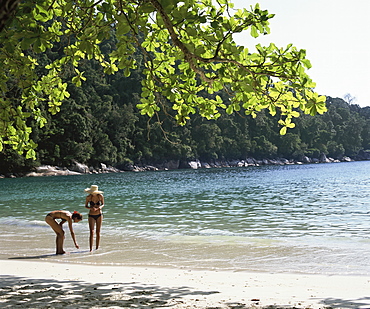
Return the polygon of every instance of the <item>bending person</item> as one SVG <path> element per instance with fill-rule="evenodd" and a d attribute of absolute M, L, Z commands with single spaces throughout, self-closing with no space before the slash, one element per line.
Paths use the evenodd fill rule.
<path fill-rule="evenodd" d="M 90 252 L 92 251 L 94 235 L 94 230 L 96 226 L 96 249 L 100 248 L 99 247 L 100 241 L 100 234 L 102 223 L 103 218 L 102 209 L 104 206 L 104 199 L 103 192 L 98 190 L 98 186 L 92 184 L 90 188 L 85 189 L 85 192 L 89 194 L 86 198 L 85 207 L 89 209 L 89 218 L 88 218 L 90 233 L 90 237 L 89 241 L 90 247 Z"/>
<path fill-rule="evenodd" d="M 53 211 L 46 215 L 45 220 L 47 224 L 49 224 L 56 234 L 56 254 L 64 254 L 65 252 L 63 248 L 64 241 L 65 237 L 65 233 L 62 226 L 66 222 L 68 222 L 70 233 L 76 248 L 79 249 L 79 247 L 76 241 L 75 234 L 73 230 L 72 223 L 74 222 L 78 222 L 82 220 L 82 215 L 76 211 L 72 214 L 68 211 L 57 210 Z M 62 219 L 59 223 L 55 219 Z"/>

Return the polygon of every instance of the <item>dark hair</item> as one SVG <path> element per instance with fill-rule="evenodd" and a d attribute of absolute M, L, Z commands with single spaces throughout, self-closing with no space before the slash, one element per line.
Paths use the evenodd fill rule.
<path fill-rule="evenodd" d="M 80 220 L 82 220 L 82 215 L 76 211 L 74 211 L 74 213 L 72 215 L 72 219 L 76 218 Z"/>

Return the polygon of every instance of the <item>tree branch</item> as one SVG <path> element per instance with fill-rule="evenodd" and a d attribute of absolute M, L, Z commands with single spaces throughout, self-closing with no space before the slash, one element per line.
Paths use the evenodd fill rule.
<path fill-rule="evenodd" d="M 190 52 L 187 48 L 179 38 L 177 33 L 176 33 L 173 25 L 167 14 L 164 10 L 161 4 L 156 0 L 149 0 L 149 1 L 161 16 L 166 27 L 169 33 L 174 45 L 178 47 L 182 52 L 184 56 L 185 61 L 188 62 L 192 70 L 196 72 L 200 76 L 202 80 L 206 81 L 208 83 L 212 84 L 215 78 L 208 78 L 202 70 L 195 65 L 194 59 L 201 60 L 202 58 Z"/>

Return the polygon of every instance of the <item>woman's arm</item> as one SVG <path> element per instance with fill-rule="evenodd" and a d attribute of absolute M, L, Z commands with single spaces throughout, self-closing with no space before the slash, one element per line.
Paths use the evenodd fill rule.
<path fill-rule="evenodd" d="M 72 225 L 72 218 L 70 217 L 68 221 L 68 222 L 70 233 L 76 248 L 79 249 L 79 245 L 78 245 L 76 240 L 74 231 Z"/>
<path fill-rule="evenodd" d="M 101 195 L 101 203 L 102 205 L 98 208 L 102 209 L 105 205 L 104 201 L 104 197 L 105 196 Z"/>
<path fill-rule="evenodd" d="M 87 196 L 85 202 L 85 208 L 91 209 L 90 208 L 92 207 L 90 206 L 89 205 L 89 196 Z"/>

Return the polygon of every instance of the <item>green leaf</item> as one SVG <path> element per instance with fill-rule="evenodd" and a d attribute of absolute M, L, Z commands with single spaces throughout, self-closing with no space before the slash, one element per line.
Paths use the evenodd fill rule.
<path fill-rule="evenodd" d="M 117 25 L 117 35 L 124 35 L 128 33 L 131 29 L 130 24 L 126 23 L 126 21 L 122 22 Z"/>
<path fill-rule="evenodd" d="M 232 114 L 233 112 L 233 106 L 231 105 L 229 105 L 226 110 L 227 115 L 228 114 Z"/>
<path fill-rule="evenodd" d="M 33 38 L 24 38 L 21 42 L 21 48 L 24 50 L 28 49 L 36 40 L 38 38 L 34 37 L 31 37 Z"/>
<path fill-rule="evenodd" d="M 212 21 L 211 23 L 211 27 L 215 29 L 219 29 L 219 22 L 217 21 Z"/>
<path fill-rule="evenodd" d="M 127 67 L 124 71 L 124 75 L 125 77 L 129 77 L 131 73 L 130 69 L 128 68 Z"/>
<path fill-rule="evenodd" d="M 280 130 L 280 135 L 286 135 L 287 131 L 287 127 L 282 127 Z"/>
<path fill-rule="evenodd" d="M 251 28 L 251 36 L 255 38 L 257 38 L 259 36 L 256 26 L 252 25 Z"/>
<path fill-rule="evenodd" d="M 27 151 L 26 155 L 26 159 L 36 159 L 36 153 L 34 149 L 31 149 Z"/>

